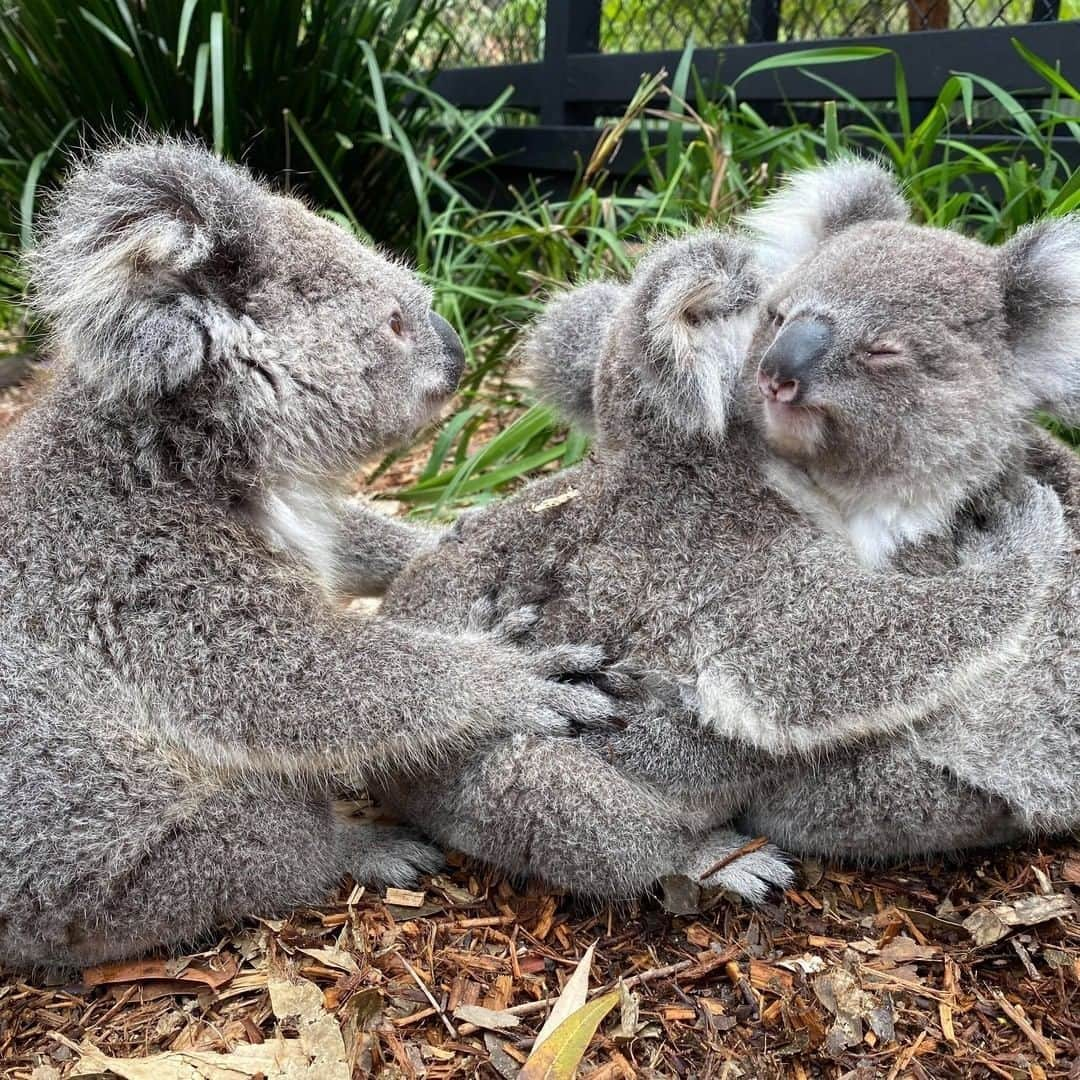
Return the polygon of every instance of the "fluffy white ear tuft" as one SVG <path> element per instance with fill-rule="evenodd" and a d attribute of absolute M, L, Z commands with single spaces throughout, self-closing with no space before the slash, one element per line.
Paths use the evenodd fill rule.
<path fill-rule="evenodd" d="M 1009 339 L 1017 366 L 1016 372 L 1034 408 L 1050 412 L 1071 423 L 1080 422 L 1080 213 L 1061 218 L 1044 220 L 1024 228 L 1000 249 L 1001 277 Z"/>
<path fill-rule="evenodd" d="M 173 139 L 142 143 L 124 143 L 93 156 L 77 168 L 54 201 L 38 246 L 28 256 L 32 302 L 51 324 L 53 340 L 86 382 L 104 396 L 146 402 L 184 387 L 208 362 L 242 348 L 246 322 L 240 316 L 245 296 L 266 271 L 256 237 L 266 237 L 260 223 L 267 197 L 245 171 L 219 161 L 203 148 Z"/>
<path fill-rule="evenodd" d="M 855 224 L 889 220 L 907 220 L 910 212 L 896 180 L 890 172 L 878 164 L 851 156 L 821 167 L 793 173 L 780 189 L 744 218 L 743 223 L 752 235 L 759 264 L 768 275 L 782 274 L 811 253 L 826 239 Z"/>

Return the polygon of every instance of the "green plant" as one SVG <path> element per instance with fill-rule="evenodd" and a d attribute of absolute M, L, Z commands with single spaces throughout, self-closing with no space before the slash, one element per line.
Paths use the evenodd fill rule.
<path fill-rule="evenodd" d="M 0 9 L 0 253 L 8 256 L 0 269 L 0 289 L 17 290 L 20 281 L 11 256 L 30 241 L 37 195 L 63 168 L 66 148 L 136 129 L 198 135 L 227 157 L 244 160 L 265 175 L 277 176 L 383 241 L 409 242 L 415 222 L 455 194 L 454 177 L 468 168 L 462 153 L 479 138 L 479 128 L 431 90 L 413 62 L 418 49 L 437 61 L 441 39 L 438 20 L 445 0 L 43 0 L 19 0 Z"/>
<path fill-rule="evenodd" d="M 783 173 L 851 149 L 883 155 L 903 179 L 921 221 L 960 228 L 996 243 L 1036 216 L 1064 213 L 1080 205 L 1080 177 L 1062 153 L 1061 140 L 1080 140 L 1080 127 L 1070 105 L 1080 92 L 1045 62 L 1016 46 L 1045 88 L 1044 96 L 1025 106 L 981 74 L 951 74 L 922 120 L 914 124 L 903 69 L 890 51 L 856 45 L 783 54 L 757 64 L 731 86 L 708 87 L 695 75 L 690 47 L 669 83 L 664 74 L 647 80 L 625 114 L 598 135 L 597 150 L 582 169 L 569 199 L 551 200 L 536 182 L 501 210 L 478 210 L 462 199 L 436 214 L 417 242 L 417 261 L 436 286 L 441 307 L 463 332 L 472 360 L 462 396 L 462 410 L 441 430 L 421 478 L 396 495 L 424 516 L 444 517 L 497 496 L 532 473 L 569 464 L 584 454 L 587 445 L 540 406 L 526 410 L 529 394 L 509 364 L 519 326 L 538 310 L 548 292 L 574 281 L 626 271 L 639 247 L 656 233 L 675 233 L 703 223 L 725 221 L 769 189 Z M 819 127 L 798 121 L 793 110 L 787 123 L 770 123 L 739 97 L 739 82 L 752 72 L 796 65 L 817 78 L 827 101 Z M 893 64 L 895 96 L 884 108 L 865 105 L 820 72 L 839 62 Z M 640 157 L 640 171 L 630 180 L 615 184 L 605 170 L 618 145 Z M 667 99 L 664 108 L 651 108 L 658 93 Z"/>

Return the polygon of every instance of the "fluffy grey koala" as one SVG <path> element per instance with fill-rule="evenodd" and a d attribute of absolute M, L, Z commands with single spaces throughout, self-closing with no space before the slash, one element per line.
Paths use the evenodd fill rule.
<path fill-rule="evenodd" d="M 493 638 L 351 616 L 327 596 L 376 586 L 433 539 L 346 503 L 342 483 L 365 457 L 416 431 L 453 391 L 463 366 L 462 346 L 415 277 L 291 199 L 274 195 L 244 172 L 186 144 L 160 142 L 114 148 L 76 170 L 58 201 L 31 265 L 36 305 L 52 325 L 56 355 L 49 386 L 0 446 L 0 961 L 9 966 L 84 964 L 184 942 L 243 914 L 280 912 L 323 898 L 341 877 L 403 883 L 438 864 L 438 853 L 403 829 L 365 825 L 334 813 L 333 792 L 393 770 L 430 768 L 480 739 L 520 731 L 555 734 L 608 715 L 611 702 L 591 686 L 568 686 L 561 677 L 592 668 L 596 650 L 568 648 L 524 654 Z"/>
<path fill-rule="evenodd" d="M 535 643 L 587 637 L 616 658 L 677 678 L 688 690 L 667 705 L 654 693 L 625 731 L 576 744 L 522 736 L 470 761 L 457 775 L 385 794 L 445 844 L 585 894 L 625 897 L 667 874 L 686 873 L 756 898 L 789 875 L 775 848 L 756 852 L 709 872 L 745 841 L 723 825 L 797 762 L 824 760 L 857 741 L 909 730 L 950 705 L 984 674 L 1006 668 L 1023 647 L 1058 574 L 1068 539 L 1059 502 L 1049 490 L 1021 477 L 996 484 L 993 470 L 971 477 L 980 512 L 940 523 L 939 531 L 905 532 L 890 550 L 899 566 L 878 555 L 868 567 L 862 550 L 804 513 L 773 486 L 761 403 L 773 380 L 758 387 L 758 360 L 777 333 L 762 310 L 759 279 L 748 246 L 734 237 L 703 235 L 661 246 L 642 262 L 629 286 L 587 285 L 552 306 L 533 331 L 530 346 L 557 397 L 595 425 L 595 458 L 574 470 L 531 485 L 513 499 L 465 519 L 452 542 L 410 564 L 389 590 L 387 612 L 457 626 L 479 596 L 497 596 L 498 607 L 536 606 Z M 978 425 L 980 408 L 1018 436 L 1033 403 L 1012 387 L 1015 364 L 1002 362 L 995 384 L 980 389 L 981 365 L 968 365 L 959 339 L 950 375 L 920 386 L 920 407 L 949 419 L 967 402 L 966 424 Z M 893 434 L 903 415 L 874 433 L 909 456 L 908 477 L 917 477 L 930 463 Z M 875 373 L 851 360 L 848 401 L 881 386 Z M 581 388 L 582 353 L 591 351 L 596 371 L 590 396 Z M 951 469 L 950 444 L 940 438 L 923 451 Z M 850 214 L 857 218 L 869 200 L 856 187 Z M 968 447 L 956 437 L 955 464 L 966 468 Z M 941 305 L 960 302 L 965 290 L 957 283 Z M 900 201 L 890 189 L 876 194 L 891 208 Z M 988 403 L 999 389 L 1013 411 Z M 890 462 L 898 484 L 903 459 Z"/>
<path fill-rule="evenodd" d="M 768 299 L 773 318 L 757 375 L 762 393 L 758 416 L 773 460 L 769 471 L 774 485 L 825 527 L 847 537 L 866 560 L 880 559 L 906 540 L 939 532 L 1023 469 L 1057 489 L 1068 515 L 1067 555 L 1053 575 L 1021 645 L 1007 663 L 988 667 L 969 683 L 965 693 L 910 730 L 778 773 L 748 805 L 745 825 L 797 850 L 865 859 L 952 848 L 1074 828 L 1080 823 L 1080 547 L 1080 466 L 1074 453 L 1017 419 L 1040 409 L 1075 419 L 1080 396 L 1080 218 L 1038 222 L 996 250 L 948 232 L 908 224 L 906 210 L 887 177 L 870 166 L 848 164 L 799 177 L 754 219 L 762 258 L 781 276 Z"/>

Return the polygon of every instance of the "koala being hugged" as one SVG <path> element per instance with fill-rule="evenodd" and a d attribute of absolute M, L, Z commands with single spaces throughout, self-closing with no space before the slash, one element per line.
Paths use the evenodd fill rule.
<path fill-rule="evenodd" d="M 997 252 L 959 237 L 900 223 L 907 210 L 888 176 L 870 165 L 847 164 L 813 174 L 764 209 L 758 223 L 781 248 L 819 256 L 763 292 L 753 250 L 737 237 L 705 235 L 661 245 L 640 264 L 629 286 L 588 285 L 551 305 L 528 345 L 555 397 L 597 428 L 596 457 L 570 473 L 538 482 L 504 504 L 465 518 L 454 542 L 413 561 L 390 589 L 387 612 L 459 626 L 477 596 L 496 595 L 501 606 L 536 605 L 536 641 L 597 640 L 614 656 L 674 677 L 691 691 L 662 709 L 649 700 L 625 731 L 573 743 L 518 736 L 463 766 L 460 775 L 389 792 L 407 814 L 449 845 L 589 895 L 626 896 L 668 873 L 704 874 L 743 842 L 725 823 L 738 815 L 792 849 L 878 856 L 991 842 L 1024 830 L 1026 809 L 984 782 L 976 765 L 959 774 L 910 745 L 996 679 L 1015 679 L 1053 604 L 1064 601 L 1057 633 L 1071 635 L 1077 609 L 1069 581 L 1072 540 L 1055 493 L 1021 474 L 1030 413 L 1073 393 L 1060 353 L 1047 354 L 1037 372 L 1028 353 L 1045 345 L 1054 279 L 1038 278 L 1039 252 L 1066 242 L 1074 225 L 1051 225 Z M 753 898 L 788 875 L 774 850 L 735 860 L 709 879 Z M 997 720 L 976 724 L 988 755 L 1022 748 L 997 734 Z M 1071 713 L 1042 714 L 1034 724 L 1070 737 Z M 881 773 L 865 804 L 860 769 Z M 1075 470 L 1065 453 L 1045 448 L 1064 476 Z M 1060 787 L 1054 797 L 1063 816 L 1074 812 Z"/>
<path fill-rule="evenodd" d="M 383 771 L 430 767 L 477 740 L 518 731 L 557 733 L 609 713 L 609 700 L 592 688 L 565 685 L 557 677 L 594 664 L 594 650 L 567 648 L 528 656 L 497 641 L 350 615 L 327 602 L 329 594 L 375 589 L 434 539 L 345 503 L 340 486 L 364 458 L 413 433 L 453 391 L 463 365 L 462 346 L 415 277 L 306 209 L 191 145 L 163 142 L 113 148 L 77 170 L 59 199 L 31 266 L 36 305 L 51 323 L 56 356 L 50 385 L 0 446 L 0 950 L 3 966 L 80 965 L 185 942 L 243 914 L 280 912 L 323 898 L 342 876 L 403 883 L 438 864 L 438 853 L 403 830 L 337 817 L 332 791 L 362 785 Z"/>

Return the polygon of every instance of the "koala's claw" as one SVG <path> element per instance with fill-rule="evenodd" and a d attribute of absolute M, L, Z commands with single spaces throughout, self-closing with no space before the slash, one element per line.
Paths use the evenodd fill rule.
<path fill-rule="evenodd" d="M 515 644 L 522 643 L 534 629 L 540 618 L 539 609 L 533 605 L 523 605 L 507 611 L 499 606 L 494 596 L 485 596 L 474 601 L 469 610 L 466 621 L 466 632 L 489 634 L 504 643 Z"/>
<path fill-rule="evenodd" d="M 390 886 L 408 888 L 415 886 L 423 876 L 435 873 L 445 865 L 442 851 L 427 842 L 415 830 L 397 826 L 359 823 L 350 827 L 351 851 L 347 851 L 344 869 L 358 882 L 378 887 Z"/>
<path fill-rule="evenodd" d="M 755 904 L 764 902 L 773 894 L 791 887 L 795 879 L 795 874 L 784 853 L 771 844 L 739 856 L 703 879 L 710 869 L 747 843 L 746 838 L 727 830 L 721 830 L 706 838 L 692 854 L 683 872 L 693 880 L 711 888 L 723 888 Z"/>

